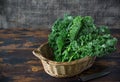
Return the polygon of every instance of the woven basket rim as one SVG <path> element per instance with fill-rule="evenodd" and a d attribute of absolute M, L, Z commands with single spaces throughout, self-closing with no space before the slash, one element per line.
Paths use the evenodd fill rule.
<path fill-rule="evenodd" d="M 47 61 L 49 64 L 58 65 L 70 65 L 75 64 L 80 62 L 84 62 L 91 58 L 95 59 L 95 57 L 86 56 L 86 57 L 79 59 L 74 60 L 69 62 L 59 62 L 51 60 L 47 58 L 42 55 L 40 49 L 41 51 L 41 47 L 42 49 L 46 44 L 47 46 L 48 42 L 43 43 L 40 47 L 36 48 L 38 49 L 33 50 L 33 54 L 38 58 L 41 60 Z"/>

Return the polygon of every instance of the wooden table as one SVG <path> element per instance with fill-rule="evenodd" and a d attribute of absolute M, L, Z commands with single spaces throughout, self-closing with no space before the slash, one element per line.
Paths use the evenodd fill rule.
<path fill-rule="evenodd" d="M 89 81 L 92 82 L 120 82 L 120 29 L 111 29 L 112 34 L 113 36 L 118 38 L 118 42 L 116 48 L 117 46 L 117 51 L 107 56 L 101 58 L 97 58 L 94 65 L 88 70 L 87 70 L 80 74 L 70 78 L 66 78 L 60 79 L 52 77 L 45 73 L 42 66 L 41 62 L 32 54 L 32 50 L 38 47 L 43 43 L 47 41 L 48 35 L 50 32 L 50 30 L 48 29 L 25 29 L 22 28 L 18 29 L 0 29 L 0 82 L 74 82 L 74 80 L 78 81 L 79 82 L 80 77 L 82 76 L 86 76 L 86 75 L 102 71 L 103 70 L 106 68 L 112 72 L 109 75 L 99 78 Z"/>

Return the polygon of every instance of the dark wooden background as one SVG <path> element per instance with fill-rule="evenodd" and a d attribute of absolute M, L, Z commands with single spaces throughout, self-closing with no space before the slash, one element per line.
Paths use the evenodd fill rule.
<path fill-rule="evenodd" d="M 80 15 L 85 16 L 83 15 L 88 15 L 92 16 L 95 20 L 95 23 L 98 25 L 106 25 L 110 27 L 111 28 L 120 28 L 120 0 L 0 0 L 0 28 L 7 28 L 16 27 L 33 28 L 42 28 L 40 27 L 50 28 L 52 24 L 56 19 L 57 17 L 62 16 L 66 13 L 73 15 Z"/>

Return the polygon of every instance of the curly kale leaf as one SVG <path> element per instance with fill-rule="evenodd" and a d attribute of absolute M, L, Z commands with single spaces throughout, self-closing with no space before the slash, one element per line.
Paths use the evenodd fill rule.
<path fill-rule="evenodd" d="M 72 16 L 66 15 L 62 18 L 60 18 L 53 24 L 52 29 L 52 31 L 49 36 L 48 41 L 48 42 L 50 46 L 53 50 L 54 51 L 55 61 L 61 62 L 65 62 L 67 61 L 69 62 L 78 59 L 88 56 L 95 56 L 100 57 L 104 55 L 106 55 L 110 53 L 116 49 L 115 46 L 117 42 L 117 39 L 111 36 L 110 33 L 110 32 L 107 26 L 103 26 L 97 27 L 96 26 L 92 17 L 90 16 Z"/>
<path fill-rule="evenodd" d="M 78 33 L 82 26 L 82 17 L 80 16 L 78 16 L 73 19 L 73 23 L 71 27 L 70 28 L 70 32 L 69 33 L 70 39 L 71 41 L 75 39 L 76 39 L 76 37 Z"/>

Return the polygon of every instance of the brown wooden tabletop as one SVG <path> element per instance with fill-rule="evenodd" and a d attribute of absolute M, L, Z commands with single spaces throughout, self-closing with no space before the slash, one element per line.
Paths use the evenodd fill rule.
<path fill-rule="evenodd" d="M 56 78 L 52 77 L 45 73 L 41 63 L 39 59 L 35 57 L 32 53 L 32 50 L 39 47 L 42 43 L 47 42 L 48 36 L 48 35 L 50 32 L 50 30 L 48 29 L 25 29 L 22 28 L 18 29 L 0 29 L 0 82 L 80 82 L 80 77 L 84 76 L 102 71 L 105 69 L 106 69 L 112 72 L 106 76 L 91 80 L 88 82 L 120 82 L 120 29 L 111 29 L 111 34 L 118 39 L 117 47 L 117 51 L 114 52 L 109 55 L 99 58 L 97 58 L 93 66 L 89 69 L 85 71 L 80 74 L 70 78 Z"/>

